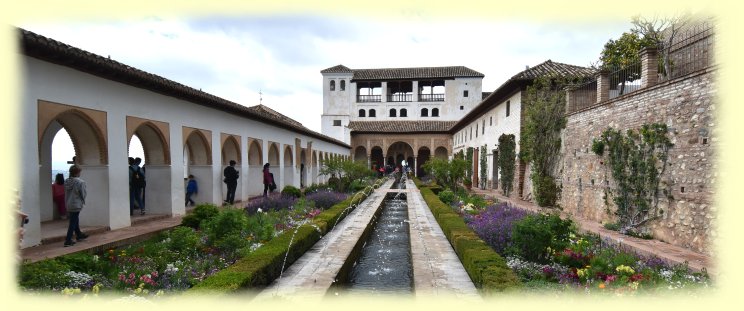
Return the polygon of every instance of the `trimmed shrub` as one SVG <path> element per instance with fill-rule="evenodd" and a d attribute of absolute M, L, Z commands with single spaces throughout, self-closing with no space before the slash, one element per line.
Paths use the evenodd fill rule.
<path fill-rule="evenodd" d="M 207 244 L 218 248 L 227 252 L 233 252 L 248 245 L 246 238 L 246 232 L 243 231 L 247 228 L 248 221 L 246 213 L 242 209 L 228 208 L 222 211 L 216 216 L 203 222 L 203 228 L 208 238 Z"/>
<path fill-rule="evenodd" d="M 439 199 L 444 203 L 447 204 L 451 204 L 455 199 L 455 193 L 450 190 L 446 190 L 442 191 L 437 194 Z"/>
<path fill-rule="evenodd" d="M 209 219 L 219 214 L 219 208 L 215 205 L 206 203 L 197 205 L 192 212 L 182 218 L 182 222 L 181 225 L 189 227 L 196 229 L 200 229 L 200 225 L 203 220 Z"/>
<path fill-rule="evenodd" d="M 569 244 L 569 237 L 573 232 L 571 219 L 563 220 L 556 214 L 531 214 L 513 224 L 512 239 L 512 247 L 510 252 L 523 258 L 529 261 L 544 263 L 548 262 L 548 248 L 555 250 L 564 250 Z"/>
<path fill-rule="evenodd" d="M 294 186 L 288 185 L 283 188 L 281 192 L 282 196 L 291 196 L 296 198 L 300 198 L 302 195 L 302 191 Z"/>
<path fill-rule="evenodd" d="M 183 226 L 179 226 L 168 232 L 168 237 L 170 240 L 168 243 L 168 247 L 172 250 L 178 252 L 194 252 L 197 250 L 196 247 L 199 243 L 199 235 L 190 227 Z"/>

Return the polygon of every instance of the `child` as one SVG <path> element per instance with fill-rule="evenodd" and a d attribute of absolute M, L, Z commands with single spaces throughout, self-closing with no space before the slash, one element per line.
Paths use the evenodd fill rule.
<path fill-rule="evenodd" d="M 190 201 L 192 206 L 196 204 L 195 203 L 190 197 L 194 194 L 198 194 L 198 186 L 196 181 L 195 180 L 193 175 L 189 175 L 188 177 L 188 181 L 186 189 L 186 203 L 185 201 L 186 206 L 188 206 Z"/>

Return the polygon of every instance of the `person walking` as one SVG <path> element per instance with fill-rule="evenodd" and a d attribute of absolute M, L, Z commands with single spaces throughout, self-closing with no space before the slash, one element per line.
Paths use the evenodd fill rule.
<path fill-rule="evenodd" d="M 273 178 L 273 174 L 271 174 L 269 169 L 270 165 L 269 163 L 265 163 L 264 167 L 263 168 L 263 183 L 264 185 L 263 196 L 266 197 L 268 192 L 271 191 L 271 185 L 274 183 Z"/>
<path fill-rule="evenodd" d="M 53 202 L 56 204 L 58 213 L 59 217 L 65 220 L 67 211 L 66 212 L 64 181 L 65 182 L 64 177 L 62 173 L 58 173 L 55 177 L 55 181 L 52 185 Z"/>
<path fill-rule="evenodd" d="M 79 215 L 85 205 L 85 201 L 87 194 L 85 181 L 80 178 L 82 169 L 77 165 L 72 165 L 69 170 L 70 177 L 66 180 L 64 185 L 67 211 L 69 222 L 64 247 L 73 246 L 75 243 L 72 238 L 74 232 L 77 241 L 81 241 L 87 238 L 89 236 L 81 232 L 79 225 Z"/>
<path fill-rule="evenodd" d="M 188 181 L 186 189 L 186 195 L 185 202 L 186 206 L 188 206 L 190 202 L 192 206 L 196 204 L 195 203 L 191 198 L 191 196 L 198 193 L 198 186 L 196 180 L 194 179 L 194 175 L 189 175 L 188 177 Z"/>
<path fill-rule="evenodd" d="M 234 160 L 230 160 L 229 165 L 225 168 L 223 173 L 224 177 L 224 181 L 227 185 L 227 192 L 226 196 L 225 203 L 231 204 L 235 203 L 234 202 L 235 193 L 237 185 L 237 181 L 239 178 L 239 173 L 234 167 L 236 163 Z"/>

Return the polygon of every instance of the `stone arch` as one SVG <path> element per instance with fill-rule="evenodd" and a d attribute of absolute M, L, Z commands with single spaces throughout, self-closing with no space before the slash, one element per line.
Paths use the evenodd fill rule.
<path fill-rule="evenodd" d="M 26 205 L 24 210 L 30 217 L 30 221 L 35 222 L 27 225 L 31 233 L 38 227 L 38 239 L 46 233 L 41 230 L 41 221 L 54 220 L 55 212 L 50 184 L 52 180 L 52 145 L 55 137 L 59 131 L 63 129 L 68 133 L 75 153 L 74 157 L 75 163 L 81 166 L 84 178 L 89 185 L 96 185 L 97 191 L 89 191 L 86 200 L 88 208 L 80 217 L 80 225 L 95 225 L 110 226 L 110 197 L 109 188 L 110 178 L 108 165 L 108 147 L 106 121 L 106 112 L 47 102 L 39 101 L 37 115 L 39 170 L 35 172 L 24 172 L 28 174 L 35 174 L 39 177 L 38 182 L 38 201 Z M 29 234 L 28 242 L 34 243 L 35 234 Z M 121 168 L 124 173 L 127 167 L 125 163 Z"/>
<path fill-rule="evenodd" d="M 371 164 L 373 168 L 378 169 L 383 166 L 384 166 L 384 158 L 383 154 L 382 147 L 378 146 L 375 146 L 371 148 L 370 155 L 370 164 Z"/>
<path fill-rule="evenodd" d="M 276 166 L 278 167 L 280 163 L 279 162 L 279 153 L 278 146 L 274 143 L 270 143 L 268 153 L 268 162 L 272 167 Z"/>
<path fill-rule="evenodd" d="M 294 179 L 295 171 L 293 163 L 294 163 L 293 158 L 293 151 L 291 145 L 287 145 L 284 147 L 283 158 L 283 167 L 284 173 L 283 171 L 284 177 L 282 187 L 289 185 L 294 185 Z"/>
<path fill-rule="evenodd" d="M 434 156 L 435 158 L 444 159 L 448 159 L 448 153 L 449 155 L 447 148 L 443 147 L 444 146 L 440 146 L 435 149 Z"/>
<path fill-rule="evenodd" d="M 308 184 L 308 179 L 307 175 L 308 175 L 309 162 L 307 156 L 307 150 L 304 148 L 302 148 L 300 153 L 300 157 L 298 162 L 300 163 L 300 187 L 303 188 L 307 186 Z"/>
<path fill-rule="evenodd" d="M 359 146 L 355 148 L 354 157 L 354 161 L 361 161 L 365 163 L 366 166 L 367 160 L 367 151 L 365 147 L 363 146 Z"/>
<path fill-rule="evenodd" d="M 159 126 L 151 121 L 144 121 L 137 126 L 127 137 L 127 143 L 130 144 L 133 136 L 136 135 L 142 144 L 145 158 L 145 162 L 148 165 L 171 165 L 169 140 Z"/>
<path fill-rule="evenodd" d="M 421 168 L 423 164 L 427 162 L 431 156 L 431 152 L 429 148 L 424 146 L 425 147 L 420 147 L 417 153 L 417 162 L 416 164 L 417 176 L 421 177 L 426 175 L 426 172 Z"/>
<path fill-rule="evenodd" d="M 73 144 L 76 156 L 76 163 L 82 165 L 104 165 L 108 164 L 108 159 L 107 155 L 108 151 L 107 141 L 104 132 L 93 119 L 97 116 L 89 116 L 89 112 L 82 109 L 69 108 L 60 112 L 54 116 L 45 124 L 40 124 L 40 128 L 44 129 L 40 131 L 39 150 L 43 150 L 42 146 L 42 141 L 46 135 L 51 134 L 50 144 L 59 129 L 64 128 L 68 133 Z M 52 123 L 59 123 L 59 127 Z"/>
<path fill-rule="evenodd" d="M 312 182 L 315 183 L 319 183 L 318 177 L 319 171 L 318 166 L 319 168 L 318 156 L 318 152 L 313 150 L 312 155 Z"/>
<path fill-rule="evenodd" d="M 248 164 L 249 186 L 253 185 L 255 182 L 261 186 L 254 186 L 248 189 L 248 193 L 251 195 L 255 195 L 262 194 L 263 188 L 263 178 L 262 171 L 264 163 L 263 159 L 263 155 L 260 142 L 254 139 L 249 139 L 248 152 Z"/>
<path fill-rule="evenodd" d="M 188 165 L 212 165 L 211 151 L 211 147 L 208 139 L 202 131 L 198 130 L 192 130 L 188 135 L 185 140 L 185 144 L 189 155 L 189 160 Z"/>
<path fill-rule="evenodd" d="M 397 141 L 389 146 L 387 152 L 388 160 L 388 164 L 395 165 L 393 166 L 397 167 L 401 166 L 401 161 L 413 156 L 414 156 L 413 149 L 409 143 L 401 141 Z M 390 159 L 392 158 L 392 163 L 390 163 Z"/>
<path fill-rule="evenodd" d="M 228 135 L 223 139 L 222 146 L 222 166 L 229 165 L 230 160 L 236 161 L 236 166 L 239 166 L 241 163 L 241 155 L 239 139 L 232 135 Z"/>

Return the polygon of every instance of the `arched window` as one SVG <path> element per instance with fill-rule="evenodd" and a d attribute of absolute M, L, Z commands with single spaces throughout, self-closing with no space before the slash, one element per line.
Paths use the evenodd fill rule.
<path fill-rule="evenodd" d="M 341 80 L 340 83 L 340 89 L 341 91 L 345 91 L 345 80 Z"/>
<path fill-rule="evenodd" d="M 400 110 L 400 117 L 407 117 L 407 109 L 404 108 Z"/>
<path fill-rule="evenodd" d="M 439 117 L 439 109 L 437 108 L 433 108 L 432 111 L 432 117 Z"/>
<path fill-rule="evenodd" d="M 394 109 L 390 109 L 389 112 L 389 117 L 396 117 L 396 110 Z"/>
<path fill-rule="evenodd" d="M 428 117 L 428 109 L 426 108 L 422 108 L 421 111 L 421 116 L 424 117 Z"/>
<path fill-rule="evenodd" d="M 370 109 L 369 112 L 369 117 L 376 117 L 376 113 L 375 109 Z"/>
<path fill-rule="evenodd" d="M 359 117 L 365 117 L 365 110 L 363 109 L 359 109 Z"/>
<path fill-rule="evenodd" d="M 330 91 L 335 91 L 335 80 L 331 80 L 330 83 Z"/>

